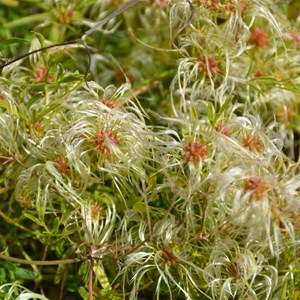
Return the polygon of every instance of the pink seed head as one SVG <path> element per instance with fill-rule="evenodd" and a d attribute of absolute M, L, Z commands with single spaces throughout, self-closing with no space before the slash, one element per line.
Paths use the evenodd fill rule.
<path fill-rule="evenodd" d="M 251 196 L 251 200 L 260 200 L 264 195 L 267 188 L 267 186 L 265 182 L 260 178 L 256 178 L 255 177 L 248 179 L 245 183 L 244 190 L 247 192 L 252 192 Z"/>
<path fill-rule="evenodd" d="M 115 107 L 115 104 L 111 101 L 104 99 L 102 100 L 102 104 L 103 104 L 109 108 L 112 109 Z"/>
<path fill-rule="evenodd" d="M 201 159 L 205 159 L 207 156 L 208 149 L 208 145 L 207 144 L 203 144 L 198 141 L 194 142 L 191 142 L 184 148 L 186 157 L 188 162 L 192 162 L 195 164 L 197 164 L 200 160 Z"/>
<path fill-rule="evenodd" d="M 34 73 L 35 82 L 38 83 L 44 82 L 46 78 L 47 74 L 47 69 L 45 65 L 43 65 L 35 69 L 35 75 Z"/>
<path fill-rule="evenodd" d="M 215 129 L 218 133 L 219 132 L 228 137 L 230 137 L 232 135 L 232 131 L 230 127 L 224 126 L 221 124 L 216 126 L 215 125 Z"/>
<path fill-rule="evenodd" d="M 252 151 L 261 151 L 262 149 L 262 145 L 260 139 L 252 134 L 248 134 L 245 138 L 244 136 L 244 146 L 248 148 Z"/>
<path fill-rule="evenodd" d="M 267 46 L 268 41 L 268 37 L 267 35 L 263 30 L 259 28 L 256 28 L 252 30 L 250 38 L 250 43 L 253 45 L 257 48 L 263 48 Z"/>
<path fill-rule="evenodd" d="M 57 170 L 61 175 L 65 175 L 67 174 L 69 170 L 69 166 L 67 162 L 62 158 L 60 158 L 55 161 L 55 166 Z"/>
<path fill-rule="evenodd" d="M 200 63 L 199 66 L 199 71 L 205 75 L 206 76 L 209 72 L 214 75 L 216 75 L 219 71 L 217 67 L 219 63 L 218 61 L 213 58 L 214 57 L 210 55 L 209 57 L 208 55 L 207 62 L 205 58 L 202 58 Z"/>
<path fill-rule="evenodd" d="M 205 5 L 210 6 L 215 10 L 216 10 L 220 7 L 220 3 L 219 0 L 202 0 L 201 3 Z"/>
<path fill-rule="evenodd" d="M 120 142 L 118 138 L 117 137 L 116 133 L 110 130 L 104 130 L 104 129 L 100 131 L 97 136 L 95 140 L 94 138 L 94 144 L 96 145 L 96 149 L 101 151 L 104 154 L 111 154 L 112 152 L 113 151 L 109 148 L 109 144 L 112 143 L 116 145 L 118 145 Z"/>

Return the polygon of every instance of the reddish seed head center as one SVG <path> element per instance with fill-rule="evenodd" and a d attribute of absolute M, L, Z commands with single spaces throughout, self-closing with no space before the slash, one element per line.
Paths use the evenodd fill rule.
<path fill-rule="evenodd" d="M 185 148 L 185 154 L 187 158 L 188 162 L 194 162 L 195 164 L 199 162 L 201 158 L 202 159 L 205 159 L 207 155 L 207 146 L 206 144 L 202 144 L 198 141 L 194 142 L 195 143 L 190 142 Z"/>
<path fill-rule="evenodd" d="M 250 39 L 250 43 L 256 47 L 258 48 L 262 48 L 266 47 L 267 43 L 268 43 L 268 39 L 267 35 L 262 29 L 256 28 L 252 30 Z"/>
<path fill-rule="evenodd" d="M 200 63 L 199 66 L 199 71 L 205 75 L 206 75 L 210 72 L 211 74 L 216 75 L 219 71 L 217 67 L 219 63 L 217 60 L 216 60 L 211 56 L 210 55 L 207 59 L 207 60 L 204 58 L 202 58 Z"/>
<path fill-rule="evenodd" d="M 102 153 L 107 154 L 111 154 L 112 152 L 109 145 L 112 143 L 116 145 L 118 145 L 120 142 L 118 138 L 117 137 L 116 133 L 110 130 L 106 130 L 102 129 L 98 134 L 95 140 L 94 141 L 95 146 L 96 144 L 96 149 L 101 151 Z"/>
<path fill-rule="evenodd" d="M 262 149 L 262 145 L 260 139 L 258 137 L 251 134 L 248 134 L 244 139 L 244 146 L 248 148 L 252 151 L 261 151 Z"/>
<path fill-rule="evenodd" d="M 251 178 L 247 180 L 245 184 L 244 190 L 248 192 L 252 192 L 251 196 L 251 200 L 257 200 L 261 199 L 264 195 L 267 188 L 267 186 L 263 179 L 259 178 Z"/>

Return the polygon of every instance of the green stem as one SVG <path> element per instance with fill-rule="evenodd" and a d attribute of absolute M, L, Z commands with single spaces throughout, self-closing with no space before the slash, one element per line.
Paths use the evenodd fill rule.
<path fill-rule="evenodd" d="M 4 24 L 3 27 L 6 29 L 10 29 L 15 27 L 22 26 L 29 24 L 32 24 L 33 22 L 37 22 L 45 20 L 49 15 L 48 11 L 47 13 L 42 13 L 28 16 L 14 20 L 10 22 Z M 0 2 L 2 1 L 4 0 L 0 0 Z"/>
<path fill-rule="evenodd" d="M 17 223 L 19 222 L 12 219 L 5 214 L 0 210 L 0 215 L 6 222 L 15 226 L 25 231 L 32 233 L 32 231 Z"/>
<path fill-rule="evenodd" d="M 0 4 L 12 7 L 15 7 L 19 5 L 19 1 L 13 0 L 0 0 Z"/>

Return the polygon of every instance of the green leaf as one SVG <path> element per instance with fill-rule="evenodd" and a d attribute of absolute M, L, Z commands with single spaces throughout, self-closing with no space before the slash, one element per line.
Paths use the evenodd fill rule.
<path fill-rule="evenodd" d="M 83 79 L 83 75 L 70 75 L 66 77 L 65 77 L 58 82 L 60 83 L 66 83 L 80 81 Z"/>
<path fill-rule="evenodd" d="M 211 124 L 213 124 L 215 119 L 215 109 L 212 103 L 210 102 L 209 101 L 207 108 L 207 116 Z"/>
<path fill-rule="evenodd" d="M 252 84 L 249 80 L 249 84 L 248 85 L 254 89 L 259 92 L 259 94 L 263 95 L 264 97 L 265 95 L 262 90 L 261 90 L 259 86 Z"/>
<path fill-rule="evenodd" d="M 213 120 L 209 119 L 211 122 L 212 126 L 216 126 L 215 125 L 220 117 L 224 112 L 229 105 L 232 101 L 232 99 L 235 97 L 231 95 L 231 96 L 228 97 L 220 108 L 216 115 L 215 114 L 215 112 L 212 113 L 215 115 L 215 117 L 211 119 Z M 211 103 L 212 108 L 210 109 L 214 109 Z M 209 110 L 209 106 L 208 109 Z M 209 115 L 209 111 L 208 112 Z"/>
<path fill-rule="evenodd" d="M 280 84 L 280 81 L 276 80 L 274 77 L 268 76 L 259 76 L 261 77 L 256 77 L 250 80 L 250 82 L 254 82 L 266 84 L 273 85 Z"/>
<path fill-rule="evenodd" d="M 250 51 L 247 53 L 250 59 L 250 62 L 249 67 L 247 73 L 245 77 L 248 78 L 252 72 L 253 68 L 254 56 L 253 51 Z"/>
<path fill-rule="evenodd" d="M 157 179 L 156 174 L 150 174 L 150 175 L 148 179 L 148 186 L 146 190 L 147 193 L 150 192 L 156 188 L 157 184 Z"/>
<path fill-rule="evenodd" d="M 57 268 L 57 270 L 54 277 L 54 284 L 57 285 L 58 285 L 61 280 L 63 276 L 63 272 L 64 272 L 66 266 L 64 265 L 59 265 Z"/>
<path fill-rule="evenodd" d="M 40 274 L 34 272 L 30 270 L 18 267 L 17 267 L 15 271 L 15 278 L 18 279 L 28 280 L 32 280 L 36 279 L 40 277 Z"/>
<path fill-rule="evenodd" d="M 68 236 L 76 232 L 78 232 L 78 228 L 72 228 L 74 229 L 70 229 L 70 230 L 58 233 L 48 232 L 48 231 L 45 233 L 43 233 L 48 235 L 46 236 L 57 237 L 63 237 Z"/>
<path fill-rule="evenodd" d="M 88 300 L 90 299 L 89 296 L 89 292 L 83 287 L 79 287 L 78 291 L 80 295 L 84 300 Z"/>
<path fill-rule="evenodd" d="M 291 298 L 289 299 L 294 300 L 299 300 L 300 298 L 300 291 L 295 291 L 291 294 Z"/>
<path fill-rule="evenodd" d="M 43 98 L 45 96 L 41 93 L 37 93 L 39 94 L 34 95 L 28 102 L 26 106 L 28 109 L 36 102 Z"/>
<path fill-rule="evenodd" d="M 57 75 L 57 80 L 59 81 L 63 76 L 65 72 L 64 73 L 64 68 L 62 64 L 59 63 L 57 66 L 58 70 Z"/>
<path fill-rule="evenodd" d="M 134 204 L 133 207 L 133 211 L 137 212 L 141 212 L 142 213 L 146 212 L 146 208 L 144 202 L 138 202 Z"/>
<path fill-rule="evenodd" d="M 37 32 L 33 32 L 37 37 L 37 38 L 39 41 L 42 48 L 45 47 L 45 39 L 43 35 L 41 33 Z"/>
<path fill-rule="evenodd" d="M 11 7 L 17 7 L 19 5 L 19 1 L 15 0 L 0 0 L 0 4 L 5 5 Z"/>
<path fill-rule="evenodd" d="M 15 264 L 9 261 L 6 261 L 2 262 L 2 263 L 6 269 L 6 270 L 10 271 L 15 272 L 16 268 Z"/>
<path fill-rule="evenodd" d="M 111 290 L 112 288 L 110 284 L 109 280 L 106 275 L 105 271 L 102 265 L 98 260 L 97 262 L 95 262 L 93 270 L 97 279 L 100 283 L 103 288 L 103 289 L 107 290 Z"/>
<path fill-rule="evenodd" d="M 10 22 L 5 23 L 4 22 L 3 27 L 7 29 L 30 24 L 36 23 L 41 22 L 41 21 L 46 19 L 49 15 L 49 13 L 47 12 L 45 13 L 35 14 L 31 14 L 25 17 L 17 18 Z"/>
<path fill-rule="evenodd" d="M 1 41 L 0 42 L 0 48 L 4 46 L 5 46 L 16 43 L 25 43 L 29 42 L 28 40 L 20 38 L 10 38 L 6 39 L 5 39 Z"/>
<path fill-rule="evenodd" d="M 194 119 L 198 120 L 199 118 L 198 119 L 198 114 L 197 110 L 195 106 L 192 106 L 192 108 L 191 112 Z"/>
<path fill-rule="evenodd" d="M 85 280 L 88 276 L 90 264 L 90 262 L 91 261 L 88 260 L 84 261 L 81 265 L 79 269 L 78 274 L 79 277 L 84 279 Z"/>
<path fill-rule="evenodd" d="M 7 280 L 7 274 L 5 268 L 2 268 L 1 266 L 0 271 L 0 284 L 2 284 L 6 282 Z"/>
<path fill-rule="evenodd" d="M 47 233 L 49 231 L 47 227 L 44 223 L 44 222 L 41 221 L 37 218 L 29 213 L 26 212 L 25 211 L 24 216 L 28 218 L 35 223 L 46 229 Z"/>
<path fill-rule="evenodd" d="M 229 105 L 234 97 L 234 95 L 233 97 L 232 95 L 228 97 L 223 104 L 219 110 L 217 114 L 217 119 L 219 118 Z"/>
<path fill-rule="evenodd" d="M 292 83 L 292 84 L 280 86 L 278 87 L 280 88 L 291 91 L 298 94 L 300 93 L 300 84 L 296 83 Z"/>
<path fill-rule="evenodd" d="M 36 116 L 36 120 L 42 120 L 44 116 L 48 114 L 50 112 L 54 112 L 60 105 L 60 103 L 55 103 L 53 104 L 52 104 L 47 107 L 46 108 L 46 109 L 42 111 Z"/>
<path fill-rule="evenodd" d="M 7 109 L 5 110 L 10 110 L 10 107 L 7 102 L 0 100 L 0 109 L 1 107 Z"/>

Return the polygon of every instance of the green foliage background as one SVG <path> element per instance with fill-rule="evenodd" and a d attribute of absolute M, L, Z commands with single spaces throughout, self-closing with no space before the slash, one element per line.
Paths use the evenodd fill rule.
<path fill-rule="evenodd" d="M 80 38 L 106 16 L 129 2 L 118 0 L 57 1 L 13 0 L 0 0 L 0 48 L 2 65 L 33 50 L 78 39 L 76 43 L 62 45 L 30 55 L 2 68 L 0 79 L 0 262 L 0 299 L 245 299 L 298 299 L 300 295 L 299 258 L 300 185 L 299 166 L 300 18 L 298 1 L 240 0 L 195 0 L 157 0 L 141 1 L 86 37 L 87 49 Z"/>

